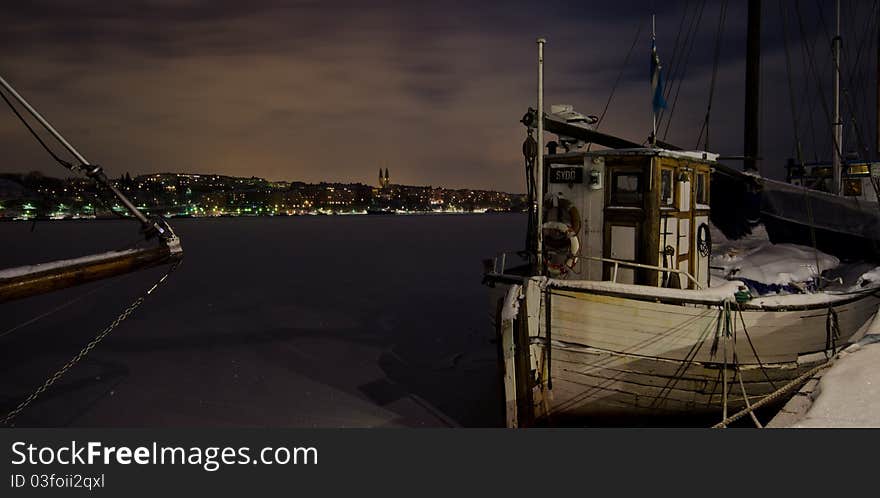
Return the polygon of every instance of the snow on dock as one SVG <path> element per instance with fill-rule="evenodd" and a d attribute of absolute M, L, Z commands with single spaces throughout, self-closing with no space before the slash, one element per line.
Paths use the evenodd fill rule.
<path fill-rule="evenodd" d="M 813 428 L 835 428 L 880 427 L 880 320 L 876 316 L 869 329 L 861 340 L 842 351 L 831 367 L 820 372 L 806 383 L 800 390 L 769 423 L 767 427 Z"/>

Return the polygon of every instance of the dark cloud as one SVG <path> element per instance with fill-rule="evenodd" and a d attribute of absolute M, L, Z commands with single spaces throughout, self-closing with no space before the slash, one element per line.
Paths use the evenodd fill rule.
<path fill-rule="evenodd" d="M 535 37 L 547 36 L 546 102 L 570 103 L 586 113 L 600 114 L 640 25 L 641 32 L 601 129 L 640 141 L 650 132 L 648 66 L 651 3 L 632 1 L 554 2 L 477 2 L 157 1 L 123 2 L 42 0 L 5 5 L 0 22 L 4 51 L 0 72 L 49 117 L 90 160 L 105 165 L 110 172 L 201 171 L 306 181 L 337 180 L 372 182 L 377 166 L 388 165 L 396 182 L 522 190 L 520 146 L 524 134 L 518 119 L 535 98 Z M 786 19 L 792 50 L 802 138 L 815 135 L 804 149 L 818 153 L 831 147 L 816 83 L 808 93 L 803 82 L 817 79 L 804 63 L 803 38 L 815 44 L 814 57 L 827 103 L 831 80 L 826 30 L 832 12 L 824 4 L 801 3 L 802 32 L 792 3 L 765 2 L 762 152 L 765 172 L 779 176 L 782 162 L 794 149 L 781 19 Z M 667 140 L 694 147 L 706 110 L 721 1 L 656 2 L 658 45 L 666 74 L 685 75 L 674 110 Z M 745 2 L 728 2 L 710 131 L 710 147 L 727 155 L 741 151 L 745 26 Z M 848 61 L 860 60 L 850 72 L 854 113 L 865 130 L 873 129 L 871 82 L 867 81 L 876 41 L 862 35 L 873 6 L 845 1 Z M 0 120 L 0 146 L 7 153 L 1 171 L 40 170 L 59 173 L 9 113 Z M 697 28 L 689 50 L 683 41 L 691 23 Z"/>

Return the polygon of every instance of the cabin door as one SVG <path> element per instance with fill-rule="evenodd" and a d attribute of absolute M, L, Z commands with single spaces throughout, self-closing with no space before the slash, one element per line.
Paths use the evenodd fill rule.
<path fill-rule="evenodd" d="M 624 225 L 610 224 L 610 252 L 609 257 L 615 260 L 636 262 L 637 254 L 636 250 L 638 229 L 638 225 Z M 631 284 L 635 283 L 635 268 L 617 265 L 616 282 Z M 615 279 L 613 264 L 612 264 L 610 279 Z"/>

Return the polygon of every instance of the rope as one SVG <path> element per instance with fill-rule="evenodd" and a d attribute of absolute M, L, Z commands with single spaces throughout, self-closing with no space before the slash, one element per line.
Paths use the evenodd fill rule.
<path fill-rule="evenodd" d="M 750 408 L 750 404 L 747 393 L 745 389 L 741 368 L 738 358 L 737 349 L 737 344 L 736 323 L 734 319 L 733 326 L 734 324 L 733 331 L 733 356 L 734 374 L 735 378 L 738 378 L 741 389 L 743 395 L 743 399 L 747 408 Z M 753 411 L 749 413 L 753 421 L 758 428 L 763 428 Z M 743 325 L 745 328 L 745 324 L 743 320 Z"/>
<path fill-rule="evenodd" d="M 770 385 L 774 389 L 776 389 L 776 385 L 774 383 L 770 378 L 763 363 L 760 358 L 752 341 L 748 332 L 740 304 L 737 303 L 738 310 L 741 323 L 748 342 L 752 352 L 755 357 L 762 372 Z"/>
<path fill-rule="evenodd" d="M 757 428 L 763 428 L 762 424 L 759 421 L 754 413 L 754 411 L 751 407 L 744 385 L 742 378 L 741 372 L 739 367 L 737 367 L 736 373 L 738 377 L 740 386 L 743 394 L 743 399 L 745 403 L 751 417 Z"/>
<path fill-rule="evenodd" d="M 534 175 L 534 166 L 538 151 L 538 144 L 530 130 L 523 144 L 523 152 L 525 164 L 525 170 L 527 189 L 527 198 L 529 202 L 529 218 L 528 216 L 525 250 L 530 262 L 537 260 L 536 226 L 537 222 L 537 209 L 542 209 L 542 204 L 540 200 L 536 200 L 536 187 Z"/>
<path fill-rule="evenodd" d="M 844 89 L 842 92 L 844 103 L 852 119 L 856 134 L 856 139 L 860 150 L 867 150 L 864 146 L 861 134 L 861 132 L 856 119 L 851 100 L 849 97 L 849 92 Z M 821 5 L 817 0 L 817 4 L 819 15 L 820 23 L 825 33 L 826 37 L 832 40 L 825 18 L 824 12 Z M 840 65 L 840 58 L 836 61 L 838 65 L 834 68 L 842 73 L 843 69 Z M 842 149 L 844 144 L 837 144 L 837 149 L 841 152 L 839 157 L 843 158 Z M 846 52 L 843 44 L 841 41 L 841 51 Z M 858 52 L 860 53 L 861 49 L 859 47 Z"/>
<path fill-rule="evenodd" d="M 690 0 L 685 0 L 682 16 L 677 29 L 671 57 L 669 63 L 669 71 L 667 71 L 663 82 L 667 95 L 664 95 L 664 100 L 668 95 L 668 86 L 672 72 L 676 66 L 680 48 L 680 43 L 681 35 L 683 32 L 684 24 L 688 16 Z"/>
<path fill-rule="evenodd" d="M 108 335 L 133 313 L 159 285 L 165 282 L 168 276 L 179 266 L 180 262 L 175 262 L 168 271 L 149 288 L 144 294 L 139 297 L 120 313 L 113 322 L 100 332 L 63 366 L 58 370 L 16 407 L 0 420 L 0 425 L 12 426 L 12 421 L 25 409 L 84 358 Z"/>
<path fill-rule="evenodd" d="M 805 165 L 803 159 L 801 144 L 799 133 L 799 121 L 794 96 L 794 87 L 791 68 L 790 53 L 788 42 L 788 34 L 782 0 L 779 3 L 780 15 L 783 21 L 783 35 L 786 59 L 786 67 L 790 98 L 791 111 L 796 145 L 796 151 L 798 163 L 802 171 L 805 171 Z M 806 206 L 809 224 L 810 235 L 817 275 L 821 275 L 821 271 L 818 254 L 814 215 L 811 202 L 808 193 L 806 182 L 802 182 L 802 189 Z M 801 34 L 803 34 L 800 12 L 798 6 L 798 17 L 801 28 Z M 822 101 L 824 107 L 824 98 Z"/>
<path fill-rule="evenodd" d="M 639 25 L 630 48 L 619 71 L 603 110 L 598 119 L 594 128 L 597 132 L 605 116 L 618 86 L 621 80 L 626 67 L 633 51 L 640 37 L 644 22 Z"/>
<path fill-rule="evenodd" d="M 800 385 L 821 370 L 830 366 L 831 362 L 829 361 L 815 367 L 793 380 L 781 388 L 760 400 L 752 406 L 742 410 L 731 416 L 726 418 L 711 428 L 724 428 L 728 425 L 738 420 L 744 416 L 758 409 L 775 400 L 785 393 Z"/>
<path fill-rule="evenodd" d="M 816 72 L 813 62 L 815 59 L 813 56 L 813 52 L 808 45 L 805 44 L 805 48 L 807 52 L 809 63 L 809 68 L 813 73 L 817 81 L 817 85 L 820 95 L 824 95 L 824 92 L 820 77 Z M 802 40 L 806 40 L 807 38 L 805 31 L 799 2 L 795 2 L 795 8 Z M 830 123 L 832 119 L 828 104 L 824 98 L 820 99 L 822 109 L 827 119 Z M 833 136 L 832 145 L 839 157 L 843 157 L 841 146 Z"/>
<path fill-rule="evenodd" d="M 5 337 L 23 328 L 66 308 L 103 289 L 109 285 L 109 282 L 102 285 L 91 290 L 56 307 L 46 312 L 36 316 L 9 329 L 0 334 L 0 338 Z"/>
<path fill-rule="evenodd" d="M 826 350 L 831 349 L 833 357 L 837 352 L 837 347 L 836 343 L 840 335 L 838 316 L 836 310 L 834 310 L 833 306 L 829 305 L 828 312 L 826 316 Z"/>
<path fill-rule="evenodd" d="M 711 330 L 713 322 L 709 322 L 700 334 L 685 356 L 684 360 L 677 368 L 673 375 L 661 389 L 659 393 L 650 406 L 652 408 L 661 406 L 672 392 L 673 389 L 678 382 L 683 379 L 687 370 L 693 362 Z M 719 308 L 719 315 L 715 322 L 716 324 L 720 324 L 721 315 L 722 311 Z"/>
<path fill-rule="evenodd" d="M 680 77 L 677 76 L 677 83 L 674 97 L 664 131 L 663 140 L 666 140 L 677 103 L 681 88 L 686 75 L 691 53 L 695 44 L 697 36 L 696 36 L 703 14 L 706 2 L 704 0 L 701 4 L 693 26 L 692 37 L 690 37 L 690 44 L 687 49 Z M 663 114 L 662 112 L 658 122 L 658 128 L 663 119 Z M 685 43 L 688 43 L 686 38 Z"/>
<path fill-rule="evenodd" d="M 46 143 L 22 115 L 1 89 L 0 91 L 0 95 L 13 112 L 39 143 L 50 155 L 54 160 L 67 169 L 74 171 L 79 169 L 71 163 L 59 157 Z"/>
<path fill-rule="evenodd" d="M 709 98 L 705 118 L 697 140 L 696 148 L 699 149 L 701 139 L 705 129 L 706 135 L 704 150 L 709 150 L 709 129 L 710 117 L 716 83 L 720 56 L 720 49 L 724 23 L 726 18 L 727 6 L 727 0 L 724 0 L 721 5 L 715 43 L 713 67 L 709 93 Z"/>

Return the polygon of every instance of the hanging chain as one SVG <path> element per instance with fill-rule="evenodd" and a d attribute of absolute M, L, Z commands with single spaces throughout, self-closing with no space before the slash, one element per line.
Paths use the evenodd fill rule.
<path fill-rule="evenodd" d="M 99 333 L 62 367 L 51 376 L 39 387 L 0 421 L 0 425 L 10 426 L 14 418 L 24 410 L 43 393 L 62 377 L 73 367 L 84 358 L 108 335 L 134 312 L 158 286 L 165 282 L 168 277 L 179 265 L 181 261 L 177 261 L 169 268 L 167 272 L 146 291 L 121 312 L 114 321 Z"/>

